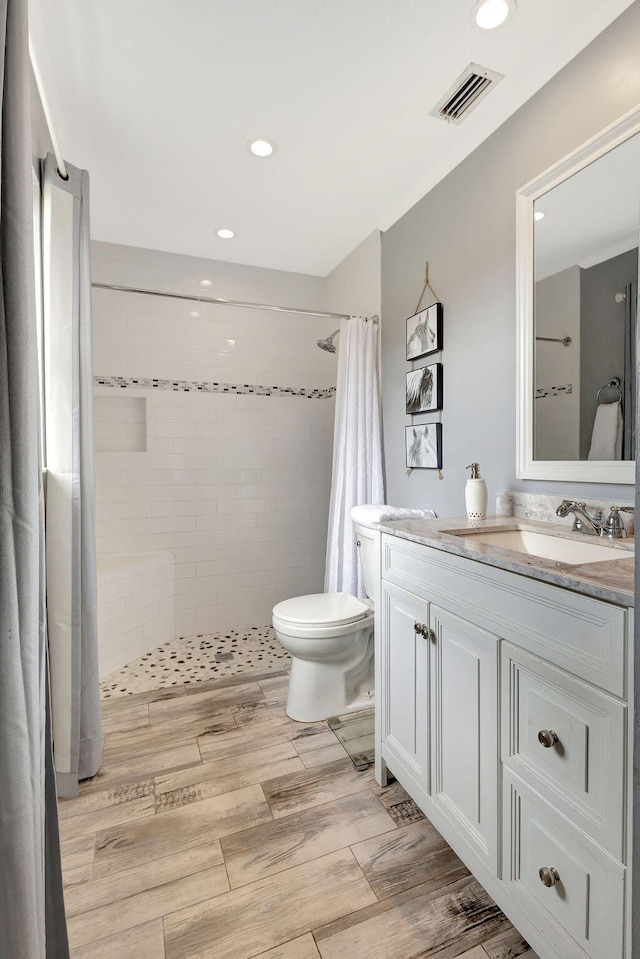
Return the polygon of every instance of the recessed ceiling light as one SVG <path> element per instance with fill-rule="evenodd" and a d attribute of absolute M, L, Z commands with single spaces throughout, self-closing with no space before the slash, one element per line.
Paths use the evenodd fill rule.
<path fill-rule="evenodd" d="M 476 24 L 483 29 L 493 29 L 501 25 L 509 19 L 513 14 L 515 10 L 515 0 L 479 0 L 474 6 L 472 11 Z"/>
<path fill-rule="evenodd" d="M 214 284 L 211 280 L 207 279 L 204 279 L 200 281 L 200 285 L 203 287 L 210 287 Z"/>
<path fill-rule="evenodd" d="M 276 152 L 277 148 L 276 144 L 272 141 L 265 138 L 256 138 L 248 142 L 248 148 L 253 155 L 260 158 L 266 158 L 272 155 Z"/>
<path fill-rule="evenodd" d="M 539 210 L 534 212 L 534 219 L 535 221 L 539 221 L 543 219 L 545 217 L 545 213 Z"/>
<path fill-rule="evenodd" d="M 235 235 L 234 231 L 227 228 L 221 228 L 217 230 L 217 236 L 224 239 L 232 239 Z"/>
<path fill-rule="evenodd" d="M 191 311 L 190 314 L 190 316 L 196 318 L 200 316 L 200 313 L 197 311 Z"/>

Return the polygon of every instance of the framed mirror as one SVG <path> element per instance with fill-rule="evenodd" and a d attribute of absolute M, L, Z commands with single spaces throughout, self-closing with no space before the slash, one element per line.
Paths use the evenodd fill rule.
<path fill-rule="evenodd" d="M 517 244 L 518 383 L 517 388 L 517 474 L 518 478 L 607 483 L 635 483 L 635 407 L 636 331 L 638 284 L 638 244 L 640 233 L 640 106 L 516 192 Z"/>

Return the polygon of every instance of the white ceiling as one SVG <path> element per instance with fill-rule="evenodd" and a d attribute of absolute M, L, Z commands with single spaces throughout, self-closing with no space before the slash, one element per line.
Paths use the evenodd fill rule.
<path fill-rule="evenodd" d="M 517 15 L 496 31 L 480 31 L 471 20 L 471 0 L 65 0 L 30 0 L 31 38 L 65 160 L 91 172 L 93 237 L 100 240 L 324 276 L 376 227 L 386 229 L 626 8 L 633 0 L 517 0 Z M 506 76 L 461 125 L 447 124 L 428 113 L 472 60 Z M 279 144 L 275 158 L 258 161 L 247 152 L 247 140 L 264 135 Z M 223 225 L 237 231 L 234 240 L 220 240 L 214 231 Z"/>
<path fill-rule="evenodd" d="M 543 219 L 535 223 L 535 261 L 537 281 L 575 265 L 587 268 L 619 254 L 637 248 L 640 225 L 640 181 L 638 177 L 640 166 L 640 132 L 597 159 L 535 201 L 534 208 L 545 214 Z"/>

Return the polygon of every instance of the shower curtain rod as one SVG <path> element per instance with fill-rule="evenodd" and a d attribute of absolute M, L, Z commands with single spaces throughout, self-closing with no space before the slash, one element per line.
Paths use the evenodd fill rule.
<path fill-rule="evenodd" d="M 250 309 L 271 311 L 284 313 L 340 319 L 351 319 L 348 314 L 312 310 L 231 300 L 222 298 L 165 292 L 95 282 L 91 284 L 93 288 L 176 299 Z M 377 320 L 377 316 L 371 319 Z"/>

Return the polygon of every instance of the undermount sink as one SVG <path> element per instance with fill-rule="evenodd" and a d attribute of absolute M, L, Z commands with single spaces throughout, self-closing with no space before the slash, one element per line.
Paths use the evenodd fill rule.
<path fill-rule="evenodd" d="M 506 530 L 494 530 L 481 529 L 455 531 L 454 535 L 471 539 L 475 542 L 500 547 L 533 556 L 571 565 L 617 560 L 634 557 L 634 550 L 624 547 L 604 544 L 600 541 L 580 541 L 529 530 L 516 529 Z"/>

